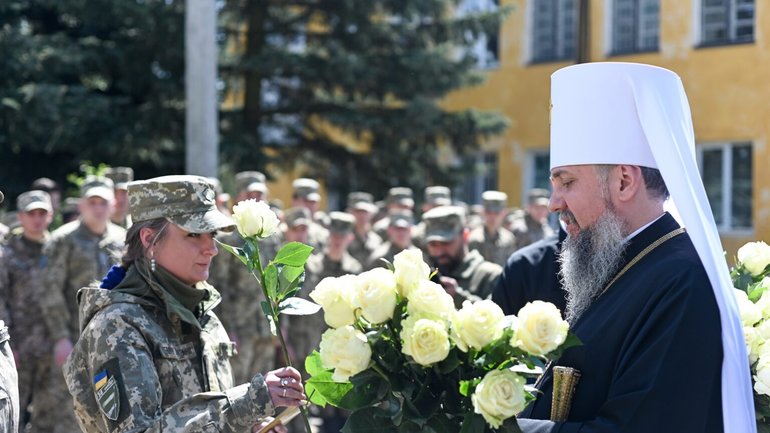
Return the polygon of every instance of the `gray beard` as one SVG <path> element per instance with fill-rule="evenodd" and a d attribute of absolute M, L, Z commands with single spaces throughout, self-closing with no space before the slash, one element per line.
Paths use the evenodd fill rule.
<path fill-rule="evenodd" d="M 607 209 L 591 227 L 584 228 L 574 237 L 568 235 L 564 242 L 560 255 L 560 276 L 563 287 L 567 293 L 566 319 L 572 326 L 602 292 L 608 282 L 617 274 L 627 242 L 624 238 L 624 224 L 620 219 L 611 209 Z"/>

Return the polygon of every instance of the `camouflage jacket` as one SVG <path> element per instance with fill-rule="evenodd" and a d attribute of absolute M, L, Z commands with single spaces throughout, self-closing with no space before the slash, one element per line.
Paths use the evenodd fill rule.
<path fill-rule="evenodd" d="M 142 292 L 142 287 L 131 289 L 144 295 L 136 296 L 126 292 L 92 287 L 82 289 L 78 295 L 81 311 L 81 336 L 63 368 L 69 391 L 73 395 L 76 416 L 84 432 L 248 432 L 260 417 L 271 415 L 274 410 L 263 376 L 257 374 L 249 383 L 233 387 L 229 359 L 233 352 L 233 346 L 219 320 L 211 310 L 219 301 L 219 296 L 212 287 L 207 300 L 199 304 L 193 325 L 171 307 L 174 298 L 148 284 Z M 128 271 L 127 279 L 136 271 L 133 265 Z"/>
<path fill-rule="evenodd" d="M 388 240 L 378 247 L 370 256 L 365 267 L 366 270 L 370 270 L 379 267 L 385 267 L 385 265 L 381 259 L 382 257 L 392 263 L 395 255 L 404 250 L 393 244 Z M 413 245 L 409 245 L 407 248 L 413 247 Z"/>
<path fill-rule="evenodd" d="M 471 250 L 476 249 L 488 261 L 504 266 L 508 258 L 516 249 L 516 241 L 513 234 L 504 228 L 498 228 L 493 234 L 489 234 L 483 225 L 472 230 L 469 236 L 469 247 Z"/>
<path fill-rule="evenodd" d="M 40 356 L 50 353 L 51 343 L 44 321 L 40 320 L 41 315 L 40 300 L 44 293 L 41 281 L 42 275 L 40 265 L 43 244 L 26 238 L 20 232 L 12 234 L 7 243 L 2 247 L 4 251 L 0 259 L 0 318 L 5 320 L 11 334 L 17 337 L 12 342 L 13 349 L 20 355 Z"/>
<path fill-rule="evenodd" d="M 515 221 L 512 226 L 511 229 L 516 239 L 516 249 L 519 249 L 538 241 L 555 233 L 547 223 L 548 222 L 542 224 L 535 220 L 527 213 L 526 213 L 524 217 Z"/>
<path fill-rule="evenodd" d="M 473 301 L 486 298 L 490 296 L 492 291 L 496 285 L 502 271 L 502 267 L 498 265 L 485 260 L 477 250 L 473 250 L 464 256 L 463 262 L 447 277 L 454 278 L 458 284 L 457 292 L 454 297 L 456 306 L 459 308 L 464 300 L 469 300 Z"/>
<path fill-rule="evenodd" d="M 93 281 L 100 280 L 106 275 L 112 265 L 116 264 L 120 261 L 125 240 L 126 230 L 109 222 L 106 231 L 102 236 L 94 234 L 78 221 L 73 221 L 54 231 L 44 248 L 43 268 L 44 267 L 42 282 L 47 292 L 41 299 L 41 308 L 51 337 L 54 341 L 67 337 L 74 341 L 78 334 L 78 309 L 76 296 L 79 289 L 90 285 Z"/>
<path fill-rule="evenodd" d="M 371 230 L 369 230 L 365 236 L 360 236 L 356 233 L 354 233 L 354 238 L 348 246 L 348 253 L 361 264 L 364 264 L 369 258 L 376 248 L 380 246 L 383 242 L 382 238 Z"/>
<path fill-rule="evenodd" d="M 5 432 L 16 433 L 18 428 L 19 418 L 19 409 L 18 380 L 14 358 L 8 343 L 10 339 L 8 329 L 0 319 L 0 431 Z"/>

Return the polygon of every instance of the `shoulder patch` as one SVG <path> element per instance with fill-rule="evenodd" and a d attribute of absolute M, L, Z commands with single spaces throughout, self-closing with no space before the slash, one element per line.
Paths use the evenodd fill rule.
<path fill-rule="evenodd" d="M 121 407 L 121 400 L 125 400 L 125 393 L 123 389 L 122 377 L 120 371 L 118 360 L 115 358 L 102 365 L 93 376 L 93 384 L 96 400 L 101 411 L 106 418 L 116 423 L 128 413 L 127 408 Z"/>

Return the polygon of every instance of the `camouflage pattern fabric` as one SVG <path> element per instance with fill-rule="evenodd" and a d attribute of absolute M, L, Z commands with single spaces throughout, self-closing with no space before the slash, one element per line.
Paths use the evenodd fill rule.
<path fill-rule="evenodd" d="M 503 228 L 499 228 L 493 233 L 489 234 L 483 225 L 472 230 L 469 236 L 469 248 L 478 250 L 483 257 L 488 261 L 504 266 L 508 258 L 516 249 L 516 240 L 513 234 Z"/>
<path fill-rule="evenodd" d="M 321 225 L 312 220 L 308 226 L 308 244 L 314 248 L 314 253 L 317 253 L 323 250 L 328 241 L 329 231 Z"/>
<path fill-rule="evenodd" d="M 385 267 L 384 262 L 379 259 L 383 258 L 392 263 L 395 255 L 404 250 L 388 241 L 379 246 L 369 257 L 365 266 L 365 270 L 370 270 L 379 267 Z M 412 248 L 411 244 L 406 248 Z"/>
<path fill-rule="evenodd" d="M 7 324 L 12 335 L 16 336 L 11 342 L 11 346 L 19 361 L 17 368 L 18 376 L 20 410 L 22 414 L 27 410 L 26 405 L 30 404 L 29 433 L 79 432 L 79 429 L 75 420 L 71 401 L 67 399 L 62 400 L 61 396 L 66 394 L 66 386 L 60 369 L 54 362 L 51 349 L 53 344 L 44 322 L 40 320 L 42 313 L 39 302 L 45 294 L 41 281 L 42 275 L 40 265 L 43 244 L 26 239 L 20 232 L 14 234 L 4 248 L 4 253 L 0 259 L 0 311 L 5 308 L 6 313 L 0 313 L 8 320 Z"/>
<path fill-rule="evenodd" d="M 0 320 L 0 431 L 13 433 L 17 432 L 19 420 L 19 401 L 17 379 L 15 363 L 9 344 L 10 337 L 7 328 L 2 320 Z"/>
<path fill-rule="evenodd" d="M 519 249 L 538 241 L 546 237 L 550 236 L 555 233 L 547 223 L 542 224 L 535 220 L 527 213 L 526 213 L 524 217 L 513 222 L 511 229 L 516 240 L 516 249 Z"/>
<path fill-rule="evenodd" d="M 361 264 L 366 263 L 371 255 L 383 242 L 382 238 L 381 238 L 370 229 L 363 237 L 355 233 L 354 239 L 351 242 L 348 247 L 348 253 Z"/>
<path fill-rule="evenodd" d="M 458 285 L 457 292 L 454 297 L 456 307 L 461 308 L 463 300 L 469 300 L 474 301 L 488 298 L 491 294 L 502 272 L 502 267 L 498 265 L 485 260 L 477 250 L 471 250 L 464 258 L 462 263 L 456 268 L 452 274 L 446 276 L 453 278 L 457 281 Z"/>
<path fill-rule="evenodd" d="M 104 277 L 112 265 L 119 263 L 121 257 L 127 231 L 111 223 L 107 223 L 107 230 L 101 235 L 97 235 L 89 230 L 79 221 L 74 221 L 61 227 L 52 233 L 51 237 L 44 247 L 43 272 L 42 285 L 47 293 L 40 299 L 43 317 L 53 342 L 66 337 L 75 342 L 78 334 L 78 309 L 76 297 L 77 291 Z"/>
<path fill-rule="evenodd" d="M 148 283 L 142 287 L 133 287 L 130 292 L 94 288 L 83 288 L 79 294 L 83 333 L 63 369 L 70 392 L 74 398 L 76 415 L 83 431 L 87 433 L 108 432 L 249 432 L 259 418 L 274 414 L 274 409 L 263 377 L 258 374 L 248 383 L 233 387 L 229 358 L 234 352 L 225 330 L 212 310 L 219 298 L 217 294 L 211 302 L 203 301 L 196 310 L 197 323 L 192 325 L 171 311 L 166 296 Z M 127 271 L 126 279 L 146 282 L 133 265 Z"/>

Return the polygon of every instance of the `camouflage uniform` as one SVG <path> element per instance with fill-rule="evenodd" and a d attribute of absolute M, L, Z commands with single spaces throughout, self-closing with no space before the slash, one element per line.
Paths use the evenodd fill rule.
<path fill-rule="evenodd" d="M 79 293 L 81 336 L 63 369 L 74 401 L 76 414 L 84 432 L 150 431 L 199 432 L 218 431 L 247 433 L 259 418 L 274 412 L 265 380 L 261 375 L 254 376 L 249 383 L 234 387 L 229 360 L 235 349 L 212 309 L 220 302 L 220 295 L 204 281 L 190 287 L 161 267 L 155 269 L 142 257 L 130 264 L 123 278 L 108 290 L 94 287 L 83 288 Z M 207 233 L 233 228 L 232 221 L 216 209 L 214 187 L 204 178 L 196 176 L 169 176 L 129 184 L 129 201 L 135 222 L 164 218 L 192 233 Z"/>
<path fill-rule="evenodd" d="M 18 428 L 19 418 L 19 402 L 17 378 L 14 358 L 8 343 L 10 339 L 8 329 L 2 320 L 0 320 L 0 431 L 12 433 L 16 433 Z"/>
<path fill-rule="evenodd" d="M 478 250 L 484 258 L 488 261 L 504 266 L 508 258 L 516 249 L 515 236 L 504 228 L 498 226 L 495 230 L 490 232 L 487 226 L 482 223 L 481 225 L 472 229 L 469 238 L 469 248 Z M 507 205 L 507 194 L 499 191 L 486 191 L 482 194 L 483 212 L 487 214 L 483 217 L 495 219 L 497 221 L 488 223 L 493 226 L 500 222 Z"/>
<path fill-rule="evenodd" d="M 274 336 L 270 332 L 269 324 L 262 311 L 260 304 L 265 298 L 258 281 L 236 256 L 221 249 L 212 262 L 209 281 L 222 293 L 222 301 L 218 315 L 230 335 L 234 338 L 238 345 L 237 355 L 231 359 L 235 383 L 242 383 L 249 380 L 255 372 L 271 370 L 274 366 L 275 356 Z M 275 256 L 277 235 L 259 242 L 261 260 L 265 263 Z M 217 237 L 220 242 L 237 247 L 243 246 L 244 241 L 238 233 L 235 232 Z"/>
<path fill-rule="evenodd" d="M 354 238 L 348 248 L 348 251 L 351 256 L 360 263 L 366 263 L 374 252 L 383 244 L 382 239 L 372 231 L 368 231 L 364 237 L 361 237 L 354 233 Z"/>
<path fill-rule="evenodd" d="M 386 200 L 389 214 L 396 210 L 413 210 L 414 206 L 413 192 L 411 188 L 401 187 L 394 187 L 389 190 Z M 383 239 L 387 239 L 387 230 L 390 225 L 390 216 L 388 215 L 375 223 L 372 230 Z"/>
<path fill-rule="evenodd" d="M 104 175 L 113 181 L 117 197 L 118 190 L 125 191 L 127 190 L 127 184 L 134 180 L 134 173 L 132 168 L 128 167 L 108 167 L 105 172 Z M 115 214 L 111 220 L 113 223 L 126 229 L 130 228 L 132 224 L 132 219 L 130 214 L 127 211 L 122 219 L 115 219 Z"/>
<path fill-rule="evenodd" d="M 321 201 L 319 192 L 320 186 L 318 182 L 312 179 L 306 178 L 298 178 L 293 181 L 293 198 L 315 202 Z M 308 244 L 314 248 L 314 251 L 322 251 L 328 239 L 328 230 L 320 224 L 313 220 L 314 215 L 312 215 L 308 224 Z"/>
<path fill-rule="evenodd" d="M 524 218 L 514 221 L 512 225 L 512 231 L 516 240 L 516 249 L 519 249 L 545 238 L 554 234 L 553 229 L 549 226 L 547 222 L 541 223 L 535 220 L 527 213 L 525 213 Z"/>
<path fill-rule="evenodd" d="M 411 242 L 404 248 L 400 248 L 391 241 L 389 239 L 374 250 L 367 260 L 365 265 L 366 271 L 378 267 L 384 267 L 385 265 L 381 259 L 383 258 L 392 263 L 395 255 L 406 249 L 414 246 Z M 398 210 L 391 213 L 388 218 L 389 227 L 397 227 L 410 229 L 414 229 L 412 215 L 411 211 L 405 210 Z"/>

